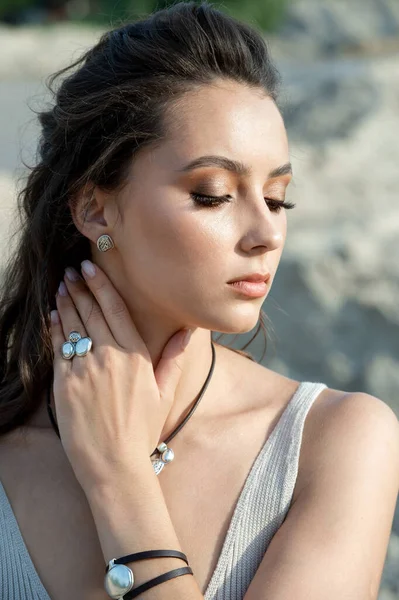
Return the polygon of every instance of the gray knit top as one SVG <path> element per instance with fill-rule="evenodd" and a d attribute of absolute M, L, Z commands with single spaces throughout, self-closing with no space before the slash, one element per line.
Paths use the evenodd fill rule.
<path fill-rule="evenodd" d="M 204 600 L 242 600 L 274 535 L 282 524 L 290 507 L 296 480 L 303 429 L 306 416 L 313 402 L 327 386 L 323 383 L 301 382 L 271 433 L 252 464 L 235 507 L 217 564 L 204 596 Z M 0 600 L 51 600 L 33 564 L 5 491 L 0 481 Z"/>

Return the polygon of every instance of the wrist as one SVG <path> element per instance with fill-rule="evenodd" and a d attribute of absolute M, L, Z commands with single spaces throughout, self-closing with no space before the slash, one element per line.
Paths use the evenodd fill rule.
<path fill-rule="evenodd" d="M 172 548 L 180 550 L 158 478 L 151 464 L 147 465 L 148 469 L 120 472 L 116 476 L 112 475 L 99 486 L 91 488 L 86 495 L 99 537 L 106 563 L 114 558 L 149 549 Z"/>
<path fill-rule="evenodd" d="M 128 490 L 134 484 L 136 488 L 139 482 L 146 482 L 157 477 L 154 470 L 150 457 L 143 453 L 135 456 L 134 460 L 128 458 L 116 461 L 110 462 L 97 473 L 95 477 L 90 479 L 83 487 L 87 497 L 91 496 L 98 497 L 102 494 L 107 495 L 114 495 L 116 490 L 127 488 Z"/>

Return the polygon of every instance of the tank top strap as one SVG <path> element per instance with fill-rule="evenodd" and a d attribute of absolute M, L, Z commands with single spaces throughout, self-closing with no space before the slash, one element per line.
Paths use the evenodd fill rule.
<path fill-rule="evenodd" d="M 303 381 L 300 385 L 285 410 L 273 433 L 268 455 L 263 465 L 259 465 L 261 470 L 261 477 L 267 473 L 269 480 L 269 493 L 276 503 L 275 509 L 278 514 L 285 518 L 291 503 L 298 474 L 299 461 L 305 423 L 309 410 L 322 391 L 329 386 L 320 382 L 313 382 Z"/>
<path fill-rule="evenodd" d="M 276 427 L 276 433 L 273 440 L 276 451 L 283 453 L 290 448 L 298 457 L 300 450 L 305 422 L 308 413 L 311 407 L 322 391 L 327 388 L 326 384 L 319 382 L 302 381 L 287 406 L 281 418 Z"/>

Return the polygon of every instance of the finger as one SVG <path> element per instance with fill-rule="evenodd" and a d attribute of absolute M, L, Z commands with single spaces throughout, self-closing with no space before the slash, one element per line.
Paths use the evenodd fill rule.
<path fill-rule="evenodd" d="M 71 361 L 64 359 L 61 351 L 65 338 L 58 311 L 54 309 L 51 313 L 51 334 L 54 357 L 54 378 L 60 375 L 66 375 L 69 371 L 71 367 Z"/>
<path fill-rule="evenodd" d="M 101 308 L 96 299 L 84 281 L 74 269 L 68 267 L 65 273 L 64 282 L 75 309 L 85 329 L 97 347 L 103 345 L 115 345 L 115 340 L 108 326 Z"/>
<path fill-rule="evenodd" d="M 87 334 L 86 330 L 72 299 L 64 282 L 61 282 L 56 297 L 56 303 L 64 338 L 63 342 L 68 341 L 71 331 L 77 331 L 84 338 Z"/>
<path fill-rule="evenodd" d="M 110 280 L 102 270 L 91 262 L 86 260 L 82 262 L 82 274 L 86 282 L 96 299 L 104 315 L 106 321 L 112 334 L 119 345 L 128 350 L 133 350 L 140 351 L 147 357 L 148 350 L 137 330 L 129 313 L 126 305 L 123 299 L 117 291 Z"/>
<path fill-rule="evenodd" d="M 154 374 L 158 387 L 161 398 L 167 400 L 168 398 L 173 399 L 184 368 L 184 363 L 186 354 L 186 350 L 193 330 L 184 329 L 172 336 L 164 348 Z"/>

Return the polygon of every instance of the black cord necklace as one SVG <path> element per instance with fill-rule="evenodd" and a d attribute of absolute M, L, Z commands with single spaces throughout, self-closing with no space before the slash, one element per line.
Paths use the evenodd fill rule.
<path fill-rule="evenodd" d="M 161 455 L 166 449 L 166 452 L 171 452 L 171 449 L 167 449 L 166 446 L 176 435 L 186 423 L 195 411 L 207 388 L 214 371 L 216 356 L 214 344 L 211 339 L 212 355 L 212 361 L 209 373 L 196 401 L 186 416 L 162 444 L 159 444 L 158 448 L 155 449 L 150 456 L 151 457 L 156 454 Z M 61 440 L 59 431 L 51 406 L 51 394 L 52 382 L 48 389 L 47 400 L 47 408 L 51 424 L 57 435 Z M 164 446 L 165 450 L 160 451 L 159 446 Z M 161 459 L 158 462 L 165 464 Z"/>

